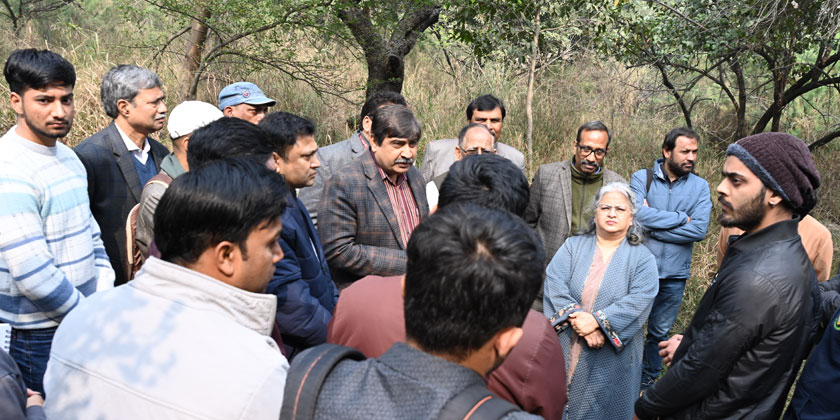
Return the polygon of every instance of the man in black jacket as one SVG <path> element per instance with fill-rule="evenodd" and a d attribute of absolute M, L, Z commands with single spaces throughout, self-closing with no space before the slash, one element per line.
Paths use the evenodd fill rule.
<path fill-rule="evenodd" d="M 781 415 L 787 393 L 812 343 L 818 323 L 819 312 L 816 276 L 797 232 L 798 221 L 816 205 L 816 191 L 821 181 L 809 151 L 801 139 L 782 133 L 763 133 L 742 139 L 728 148 L 722 172 L 725 177 L 717 189 L 721 206 L 720 225 L 738 227 L 746 232 L 740 236 L 733 236 L 717 275 L 702 299 L 691 322 L 683 335 L 677 335 L 660 344 L 661 354 L 670 367 L 667 373 L 636 402 L 635 411 L 637 418 L 714 419 L 728 418 L 775 419 Z"/>

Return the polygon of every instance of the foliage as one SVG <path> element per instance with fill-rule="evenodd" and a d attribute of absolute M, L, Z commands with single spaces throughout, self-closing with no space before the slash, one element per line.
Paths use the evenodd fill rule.
<path fill-rule="evenodd" d="M 715 97 L 700 91 L 713 85 L 716 94 L 726 99 L 736 121 L 730 135 L 741 137 L 747 133 L 781 129 L 783 111 L 808 92 L 827 88 L 840 89 L 840 41 L 837 24 L 840 19 L 840 2 L 829 0 L 822 2 L 798 2 L 790 0 L 689 0 L 650 0 L 646 1 L 620 1 L 600 4 L 603 14 L 611 18 L 594 29 L 601 51 L 633 66 L 651 66 L 659 71 L 663 84 L 676 99 L 689 126 L 695 106 Z M 824 122 L 823 129 L 836 131 L 839 127 L 830 115 Z"/>
<path fill-rule="evenodd" d="M 55 12 L 75 2 L 74 0 L 0 0 L 0 16 L 3 16 L 9 20 L 15 32 L 30 19 L 42 19 L 51 16 Z"/>
<path fill-rule="evenodd" d="M 540 35 L 538 48 L 541 52 L 537 68 L 545 67 L 556 62 L 569 59 L 577 49 L 584 31 L 585 20 L 580 18 L 571 3 L 543 0 L 535 1 L 517 0 L 513 1 L 499 0 L 471 0 L 466 2 L 458 1 L 447 2 L 445 7 L 444 28 L 452 38 L 471 47 L 473 55 L 480 60 L 490 60 L 512 66 L 520 71 L 527 67 L 531 57 L 533 40 L 537 25 L 536 15 L 539 14 Z"/>

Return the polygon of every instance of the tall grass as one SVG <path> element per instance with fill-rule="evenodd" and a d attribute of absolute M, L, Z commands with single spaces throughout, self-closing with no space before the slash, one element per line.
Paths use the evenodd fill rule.
<path fill-rule="evenodd" d="M 636 88 L 655 79 L 657 75 L 642 69 L 627 69 L 623 65 L 594 57 L 584 57 L 573 63 L 555 66 L 538 74 L 534 104 L 534 167 L 528 168 L 530 178 L 540 164 L 571 158 L 576 128 L 586 121 L 600 119 L 610 127 L 614 137 L 605 165 L 628 179 L 634 171 L 651 165 L 661 154 L 661 140 L 669 129 L 684 123 L 668 94 Z M 86 1 L 87 5 L 101 5 L 83 23 L 78 11 L 55 21 L 31 24 L 19 33 L 0 32 L 0 55 L 6 57 L 13 48 L 28 47 L 51 48 L 75 63 L 78 77 L 76 88 L 76 120 L 66 144 L 73 146 L 110 123 L 99 103 L 99 85 L 102 76 L 111 66 L 122 63 L 135 63 L 154 68 L 162 78 L 169 95 L 166 104 L 171 108 L 183 99 L 178 97 L 181 60 L 175 54 L 165 54 L 153 62 L 147 33 L 132 30 L 129 20 L 137 17 L 123 15 L 109 2 Z M 525 78 L 503 63 L 478 64 L 470 59 L 454 60 L 451 68 L 437 44 L 422 40 L 408 58 L 403 93 L 423 125 L 421 149 L 429 140 L 454 137 L 465 121 L 464 109 L 472 97 L 491 92 L 504 100 L 508 111 L 501 140 L 525 152 Z M 225 84 L 248 77 L 279 103 L 273 109 L 301 114 L 314 120 L 318 126 L 317 140 L 323 145 L 340 141 L 350 136 L 354 128 L 349 124 L 358 114 L 363 93 L 361 83 L 357 93 L 343 99 L 328 95 L 320 96 L 303 83 L 274 72 L 252 69 L 235 63 L 213 67 L 200 87 L 198 99 L 215 104 L 218 92 Z M 682 307 L 674 331 L 685 328 L 716 270 L 715 247 L 719 230 L 716 205 L 707 238 L 695 245 L 691 275 Z M 830 145 L 817 151 L 815 158 L 823 177 L 820 203 L 812 214 L 831 230 L 836 240 L 840 240 L 840 171 L 835 164 L 840 156 L 840 147 Z M 695 173 L 708 180 L 714 198 L 722 161 L 722 145 L 707 138 L 721 136 L 714 129 L 729 125 L 732 116 L 724 109 L 712 108 L 696 114 L 695 125 L 703 138 Z M 343 64 L 351 80 L 364 81 L 365 69 L 359 62 L 348 59 Z M 144 20 L 145 27 L 157 24 L 155 37 L 172 29 L 165 18 Z M 6 131 L 13 123 L 14 115 L 6 104 L 0 115 L 0 130 Z M 802 130 L 801 121 L 810 121 L 800 112 L 786 123 L 791 130 Z M 0 94 L 8 97 L 8 87 L 2 83 Z M 168 136 L 161 132 L 160 138 L 167 144 Z"/>

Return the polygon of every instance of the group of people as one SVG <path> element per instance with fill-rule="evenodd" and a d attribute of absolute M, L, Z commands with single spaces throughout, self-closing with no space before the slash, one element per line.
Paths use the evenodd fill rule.
<path fill-rule="evenodd" d="M 502 100 L 487 94 L 470 101 L 459 137 L 428 142 L 420 170 L 415 165 L 423 127 L 398 92 L 374 92 L 362 106 L 357 130 L 349 139 L 319 149 L 314 122 L 289 112 L 268 112 L 277 103 L 251 82 L 237 82 L 221 90 L 217 105 L 185 100 L 168 113 L 162 82 L 153 71 L 134 65 L 118 65 L 106 73 L 101 83 L 101 104 L 113 123 L 71 149 L 61 143 L 73 124 L 75 69 L 66 59 L 48 50 L 14 50 L 3 68 L 17 122 L 0 140 L 0 320 L 11 325 L 10 351 L 0 353 L 0 418 L 392 419 L 446 419 L 779 418 L 823 418 L 840 410 L 831 394 L 840 376 L 840 276 L 828 280 L 833 250 L 829 231 L 808 214 L 816 203 L 820 177 L 808 148 L 796 137 L 778 132 L 753 135 L 728 146 L 717 191 L 721 213 L 720 268 L 683 334 L 671 334 L 689 276 L 694 243 L 706 238 L 712 206 L 709 184 L 694 172 L 701 138 L 690 128 L 677 128 L 666 133 L 660 158 L 626 179 L 604 166 L 613 138 L 605 124 L 595 120 L 579 127 L 570 160 L 541 165 L 529 186 L 522 153 L 500 141 L 507 112 Z M 784 401 L 802 363 L 810 355 L 787 412 Z M 167 126 L 172 152 L 150 136 Z"/>

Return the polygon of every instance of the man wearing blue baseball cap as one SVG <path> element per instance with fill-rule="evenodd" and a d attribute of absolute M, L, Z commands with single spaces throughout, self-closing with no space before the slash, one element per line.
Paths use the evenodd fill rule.
<path fill-rule="evenodd" d="M 250 122 L 257 125 L 266 115 L 268 108 L 275 105 L 276 101 L 270 98 L 266 97 L 262 90 L 256 85 L 250 82 L 237 82 L 227 86 L 220 92 L 218 100 L 219 102 L 218 106 L 225 116 L 242 119 Z"/>

